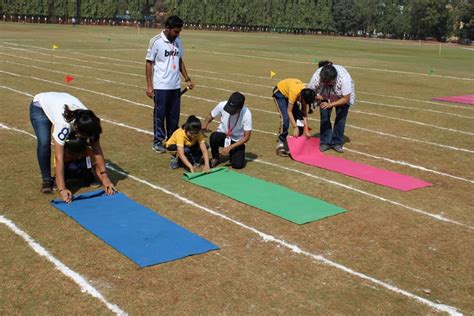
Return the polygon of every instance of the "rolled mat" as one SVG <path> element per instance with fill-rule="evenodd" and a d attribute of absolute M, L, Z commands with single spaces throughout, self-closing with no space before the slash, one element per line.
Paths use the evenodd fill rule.
<path fill-rule="evenodd" d="M 463 95 L 461 96 L 451 96 L 435 98 L 432 100 L 439 101 L 455 103 L 465 104 L 470 105 L 474 105 L 474 95 Z"/>
<path fill-rule="evenodd" d="M 409 176 L 378 168 L 366 165 L 341 158 L 327 155 L 319 152 L 319 139 L 312 137 L 288 137 L 287 140 L 291 155 L 294 160 L 305 164 L 336 172 L 366 181 L 380 185 L 403 191 L 408 191 L 420 188 L 431 186 L 432 184 L 428 182 Z"/>
<path fill-rule="evenodd" d="M 103 190 L 99 190 L 75 196 L 72 203 L 68 204 L 59 199 L 51 201 L 52 205 L 72 218 L 83 227 L 141 267 L 144 267 L 175 260 L 192 255 L 219 249 L 217 246 L 200 237 L 132 200 L 122 193 L 117 193 L 113 195 L 106 195 Z"/>
<path fill-rule="evenodd" d="M 341 213 L 346 212 L 344 209 L 313 197 L 296 192 L 282 186 L 264 181 L 263 180 L 232 171 L 222 166 L 222 168 L 213 168 L 210 173 L 185 173 L 183 179 L 192 183 L 219 193 L 243 203 L 280 217 L 297 224 L 302 224 L 318 220 Z"/>

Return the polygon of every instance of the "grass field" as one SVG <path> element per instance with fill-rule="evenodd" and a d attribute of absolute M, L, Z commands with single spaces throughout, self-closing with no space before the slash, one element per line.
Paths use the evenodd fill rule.
<path fill-rule="evenodd" d="M 347 213 L 299 226 L 181 180 L 182 170 L 169 170 L 169 155 L 160 155 L 151 150 L 152 102 L 145 95 L 144 58 L 149 39 L 159 31 L 129 28 L 10 24 L 0 23 L 0 124 L 1 157 L 0 222 L 13 224 L 31 237 L 30 245 L 6 225 L 0 225 L 0 314 L 106 314 L 123 311 L 130 314 L 396 314 L 474 313 L 474 107 L 430 101 L 437 96 L 470 94 L 474 92 L 474 51 L 455 46 L 435 45 L 413 42 L 269 34 L 182 31 L 186 66 L 197 87 L 182 98 L 182 119 L 191 114 L 205 116 L 217 102 L 226 100 L 231 92 L 238 90 L 245 94 L 254 119 L 254 131 L 247 148 L 249 156 L 256 157 L 240 172 L 276 183 L 345 208 Z M 111 174 L 119 190 L 167 218 L 220 246 L 220 250 L 139 270 L 133 263 L 48 204 L 51 197 L 39 194 L 40 180 L 28 110 L 33 94 L 47 91 L 65 91 L 77 96 L 103 120 L 102 145 L 112 169 Z M 315 59 L 329 59 L 346 66 L 356 83 L 357 104 L 349 113 L 344 158 L 413 176 L 434 183 L 431 187 L 404 193 L 298 163 L 275 155 L 275 143 L 279 120 L 271 95 L 272 88 L 279 79 L 295 77 L 307 82 L 315 70 Z M 40 246 L 86 281 L 102 295 L 99 300 L 31 248 Z M 319 114 L 311 115 L 310 125 L 316 133 L 319 129 Z M 76 78 L 68 85 L 63 82 L 67 74 Z M 274 79 L 269 78 L 270 69 L 278 74 Z M 194 206 L 177 196 L 196 202 Z"/>

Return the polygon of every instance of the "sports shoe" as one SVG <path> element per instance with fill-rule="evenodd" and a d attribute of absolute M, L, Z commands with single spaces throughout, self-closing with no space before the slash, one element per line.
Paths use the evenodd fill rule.
<path fill-rule="evenodd" d="M 210 160 L 210 166 L 211 168 L 215 168 L 219 163 L 219 159 L 213 158 Z"/>
<path fill-rule="evenodd" d="M 320 152 L 323 152 L 328 150 L 332 147 L 329 145 L 325 144 L 321 144 L 319 148 Z"/>
<path fill-rule="evenodd" d="M 45 181 L 47 182 L 43 182 L 41 188 L 40 192 L 44 194 L 52 194 L 53 192 L 53 182 L 49 181 Z"/>
<path fill-rule="evenodd" d="M 276 149 L 276 154 L 283 157 L 287 157 L 289 154 L 285 147 L 284 143 L 282 142 L 278 142 Z"/>
<path fill-rule="evenodd" d="M 337 152 L 340 153 L 344 153 L 344 150 L 342 145 L 335 145 L 331 147 Z"/>
<path fill-rule="evenodd" d="M 160 153 L 165 153 L 167 151 L 165 147 L 160 143 L 155 143 L 157 144 L 153 144 L 152 148 L 155 152 Z"/>
<path fill-rule="evenodd" d="M 178 169 L 179 167 L 179 161 L 178 157 L 171 157 L 170 163 L 169 165 L 171 169 Z"/>

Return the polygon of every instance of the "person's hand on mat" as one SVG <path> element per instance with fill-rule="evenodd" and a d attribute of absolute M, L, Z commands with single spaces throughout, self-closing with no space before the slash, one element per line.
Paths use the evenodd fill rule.
<path fill-rule="evenodd" d="M 72 194 L 70 190 L 66 189 L 63 189 L 59 191 L 61 196 L 62 200 L 67 203 L 71 203 L 72 201 Z"/>
<path fill-rule="evenodd" d="M 299 137 L 299 129 L 296 125 L 296 127 L 294 127 L 293 134 L 294 137 Z"/>
<path fill-rule="evenodd" d="M 203 168 L 203 170 L 205 173 L 209 173 L 210 172 L 210 168 L 209 164 L 205 164 Z"/>
<path fill-rule="evenodd" d="M 113 184 L 109 184 L 111 185 L 106 185 L 105 188 L 105 193 L 108 195 L 112 195 L 116 193 L 117 191 Z"/>
<path fill-rule="evenodd" d="M 304 129 L 304 134 L 307 138 L 311 137 L 310 130 L 308 126 L 305 126 Z"/>

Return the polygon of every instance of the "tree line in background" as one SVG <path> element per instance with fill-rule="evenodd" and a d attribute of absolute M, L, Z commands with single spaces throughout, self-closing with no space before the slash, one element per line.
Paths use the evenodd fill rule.
<path fill-rule="evenodd" d="M 186 23 L 203 28 L 230 27 L 247 30 L 263 30 L 283 32 L 300 32 L 313 31 L 349 35 L 371 35 L 395 38 L 418 38 L 422 39 L 431 37 L 442 40 L 453 35 L 462 38 L 474 39 L 474 0 L 0 0 L 0 13 L 7 15 L 41 16 L 51 18 L 60 18 L 121 19 L 142 20 L 151 19 L 162 22 L 163 15 L 178 14 Z"/>

